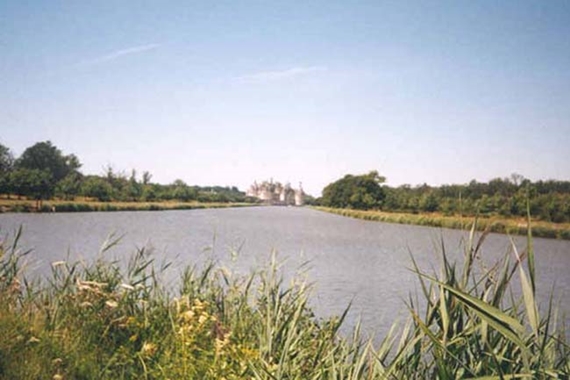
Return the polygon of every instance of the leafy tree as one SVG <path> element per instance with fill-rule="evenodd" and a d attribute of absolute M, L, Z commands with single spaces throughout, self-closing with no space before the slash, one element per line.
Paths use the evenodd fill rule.
<path fill-rule="evenodd" d="M 63 179 L 69 174 L 78 170 L 81 165 L 77 157 L 73 154 L 65 156 L 62 152 L 49 141 L 39 142 L 26 149 L 20 157 L 16 160 L 15 165 L 17 169 L 27 169 L 45 171 L 51 175 L 53 185 Z"/>
<path fill-rule="evenodd" d="M 195 191 L 192 191 L 183 180 L 178 179 L 173 182 L 172 186 L 172 198 L 185 202 L 196 198 L 197 195 Z"/>
<path fill-rule="evenodd" d="M 157 186 L 155 186 L 151 184 L 148 184 L 143 186 L 142 199 L 144 201 L 153 201 L 157 200 L 158 196 L 158 191 L 159 193 Z"/>
<path fill-rule="evenodd" d="M 425 193 L 420 197 L 419 202 L 419 207 L 424 211 L 429 212 L 433 212 L 437 211 L 439 206 L 437 197 L 433 191 L 428 191 L 430 192 Z"/>
<path fill-rule="evenodd" d="M 103 177 L 108 183 L 112 188 L 112 199 L 121 201 L 128 200 L 132 200 L 130 192 L 131 192 L 129 180 L 127 178 L 126 174 L 122 171 L 116 172 L 110 164 L 105 169 L 104 175 Z"/>
<path fill-rule="evenodd" d="M 27 169 L 16 169 L 10 173 L 10 185 L 12 190 L 19 196 L 24 196 L 35 199 L 37 201 L 36 208 L 41 208 L 41 200 L 49 198 L 52 194 L 52 185 L 51 187 L 52 180 L 51 173 L 36 169 Z"/>
<path fill-rule="evenodd" d="M 77 172 L 72 172 L 63 179 L 57 183 L 55 190 L 55 194 L 59 197 L 68 200 L 73 200 L 79 194 L 81 190 L 82 178 L 81 174 Z"/>
<path fill-rule="evenodd" d="M 305 205 L 314 206 L 319 206 L 320 204 L 320 199 L 316 199 L 316 198 L 310 195 L 306 194 L 304 198 L 304 203 Z M 246 200 L 247 202 L 247 199 Z"/>
<path fill-rule="evenodd" d="M 136 175 L 136 171 L 133 169 L 130 177 L 127 184 L 123 190 L 123 197 L 130 201 L 136 201 L 141 197 L 142 193 L 142 185 L 137 182 Z"/>
<path fill-rule="evenodd" d="M 14 158 L 9 148 L 1 144 L 0 145 L 0 173 L 6 173 L 12 170 L 13 165 L 14 161 Z"/>
<path fill-rule="evenodd" d="M 10 191 L 11 193 L 10 178 L 9 173 L 0 173 L 0 194 L 5 194 L 9 197 Z"/>
<path fill-rule="evenodd" d="M 0 194 L 9 194 L 10 190 L 10 186 L 9 175 L 13 167 L 14 159 L 12 154 L 9 148 L 1 144 L 0 145 Z"/>
<path fill-rule="evenodd" d="M 81 192 L 84 196 L 94 198 L 100 201 L 104 202 L 112 200 L 113 189 L 111 185 L 104 179 L 100 177 L 96 176 L 89 176 L 83 183 L 81 187 Z"/>
<path fill-rule="evenodd" d="M 385 195 L 384 191 L 380 185 L 385 181 L 384 177 L 379 176 L 377 171 L 373 171 L 367 174 L 355 176 L 353 175 L 347 175 L 341 179 L 328 185 L 323 191 L 323 195 L 321 201 L 324 206 L 343 208 L 368 209 L 380 207 Z"/>

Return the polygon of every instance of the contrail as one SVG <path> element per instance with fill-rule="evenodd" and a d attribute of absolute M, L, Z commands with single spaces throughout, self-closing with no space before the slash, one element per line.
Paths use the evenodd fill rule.
<path fill-rule="evenodd" d="M 115 51 L 111 53 L 83 62 L 84 65 L 89 65 L 98 64 L 111 61 L 127 55 L 136 54 L 156 49 L 161 45 L 158 44 L 149 44 L 145 45 L 141 45 Z"/>

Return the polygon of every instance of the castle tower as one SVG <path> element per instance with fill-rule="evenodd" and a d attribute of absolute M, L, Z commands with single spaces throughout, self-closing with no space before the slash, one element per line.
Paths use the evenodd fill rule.
<path fill-rule="evenodd" d="M 268 181 L 263 181 L 260 185 L 256 180 L 247 192 L 247 195 L 252 196 L 257 198 L 265 204 L 276 205 L 290 205 L 303 206 L 305 194 L 302 188 L 302 183 L 299 183 L 299 189 L 293 189 L 289 183 L 282 184 L 279 182 L 274 182 L 273 177 Z"/>
<path fill-rule="evenodd" d="M 302 188 L 302 184 L 300 181 L 299 185 L 299 189 L 295 190 L 295 205 L 298 206 L 303 206 L 304 202 L 304 192 Z"/>

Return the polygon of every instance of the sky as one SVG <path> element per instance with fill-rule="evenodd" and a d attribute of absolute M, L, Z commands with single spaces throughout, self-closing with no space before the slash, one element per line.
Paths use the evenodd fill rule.
<path fill-rule="evenodd" d="M 179 178 L 191 185 L 235 185 L 244 191 L 252 182 L 272 179 L 297 186 L 300 181 L 307 193 L 318 196 L 324 186 L 347 174 L 360 174 L 375 170 L 387 178 L 387 185 L 466 183 L 473 179 L 483 181 L 518 173 L 532 180 L 549 179 L 570 180 L 570 2 L 565 0 L 537 1 L 235 1 L 112 1 L 0 0 L 0 143 L 9 147 L 16 156 L 38 141 L 50 140 L 66 154 L 77 154 L 85 174 L 101 174 L 108 165 L 118 171 L 150 171 L 153 181 L 167 184 Z"/>

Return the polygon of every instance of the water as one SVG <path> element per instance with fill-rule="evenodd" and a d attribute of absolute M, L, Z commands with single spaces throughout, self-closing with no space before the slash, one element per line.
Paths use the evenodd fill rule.
<path fill-rule="evenodd" d="M 416 277 L 410 270 L 412 254 L 422 269 L 439 268 L 439 255 L 442 239 L 449 254 L 459 259 L 462 255 L 461 241 L 467 237 L 467 233 L 462 231 L 364 221 L 352 219 L 304 208 L 259 207 L 251 208 L 148 212 L 125 212 L 50 214 L 0 214 L 0 227 L 3 236 L 9 235 L 21 224 L 25 228 L 20 247 L 34 249 L 27 259 L 28 273 L 38 276 L 48 273 L 51 262 L 62 260 L 92 260 L 110 233 L 123 236 L 120 244 L 105 254 L 117 259 L 125 258 L 142 246 L 153 249 L 157 258 L 174 262 L 173 271 L 180 272 L 185 265 L 202 263 L 213 257 L 236 272 L 245 273 L 268 262 L 272 250 L 276 250 L 287 276 L 291 276 L 304 263 L 308 261 L 308 280 L 316 284 L 311 303 L 318 316 L 325 317 L 342 313 L 348 304 L 352 302 L 347 326 L 351 326 L 360 318 L 366 331 L 383 334 L 395 320 L 404 320 L 407 315 L 404 300 L 420 289 Z M 538 297 L 544 302 L 555 285 L 555 294 L 565 312 L 570 310 L 570 242 L 535 238 L 534 242 L 536 257 Z M 511 243 L 506 235 L 492 234 L 486 240 L 481 257 L 489 264 L 509 250 Z M 525 238 L 515 237 L 515 244 L 522 251 L 525 246 Z M 173 282 L 178 273 L 171 272 L 168 278 Z"/>

